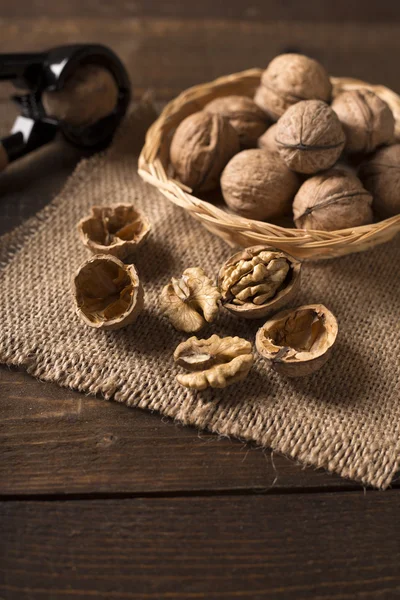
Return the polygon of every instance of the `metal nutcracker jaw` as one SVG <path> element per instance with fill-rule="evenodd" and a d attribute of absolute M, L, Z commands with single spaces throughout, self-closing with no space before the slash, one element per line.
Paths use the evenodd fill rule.
<path fill-rule="evenodd" d="M 130 82 L 125 69 L 118 57 L 107 47 L 95 44 L 82 44 L 55 48 L 43 53 L 0 54 L 0 80 L 10 80 L 15 87 L 25 91 L 12 97 L 19 107 L 21 114 L 17 118 L 9 135 L 0 141 L 10 162 L 52 141 L 59 131 L 74 145 L 95 150 L 104 148 L 111 140 L 118 125 L 125 113 L 130 99 Z M 47 115 L 42 102 L 42 96 L 45 91 L 61 90 L 69 76 L 80 66 L 85 64 L 94 64 L 109 70 L 115 79 L 119 93 L 116 107 L 109 115 L 86 127 L 73 127 Z"/>

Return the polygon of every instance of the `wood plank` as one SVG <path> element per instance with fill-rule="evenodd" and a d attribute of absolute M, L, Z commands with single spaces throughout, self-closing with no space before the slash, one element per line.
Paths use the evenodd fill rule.
<path fill-rule="evenodd" d="M 44 384 L 22 372 L 0 367 L 0 495 L 95 494 L 129 493 L 136 494 L 150 494 L 210 490 L 239 490 L 276 491 L 284 489 L 362 489 L 362 486 L 319 470 L 307 469 L 282 456 L 244 444 L 236 440 L 220 439 L 215 435 L 180 426 L 158 415 L 89 397 L 60 388 L 54 384 Z"/>
<path fill-rule="evenodd" d="M 319 0 L 287 0 L 283 2 L 279 0 L 253 0 L 249 2 L 242 0 L 232 0 L 228 3 L 224 0 L 204 0 L 200 2 L 183 2 L 179 0 L 115 0 L 111 3 L 106 0 L 71 0 L 67 2 L 54 2 L 50 0 L 20 0 L 17 4 L 1 0 L 0 9 L 3 16 L 18 18 L 22 16 L 35 18 L 39 16 L 55 17 L 82 16 L 95 16 L 99 18 L 120 17 L 140 17 L 144 16 L 182 18 L 206 18 L 259 20 L 290 20 L 330 22 L 354 21 L 358 22 L 399 21 L 400 15 L 396 1 L 390 0 L 351 0 L 337 0 L 333 3 Z"/>
<path fill-rule="evenodd" d="M 399 491 L 381 493 L 303 494 L 267 496 L 230 496 L 206 498 L 173 498 L 97 501 L 49 502 L 9 502 L 0 504 L 0 597 L 10 600 L 44 600 L 62 598 L 78 600 L 87 598 L 176 600 L 181 599 L 241 599 L 262 600 L 267 599 L 360 600 L 397 598 L 400 594 L 400 553 L 398 515 Z"/>
<path fill-rule="evenodd" d="M 220 75 L 256 66 L 265 67 L 271 58 L 289 48 L 293 48 L 320 59 L 332 74 L 351 76 L 384 84 L 400 91 L 400 85 L 396 60 L 400 50 L 400 23 L 323 23 L 318 25 L 308 22 L 275 21 L 271 22 L 255 22 L 216 20 L 143 18 L 117 18 L 112 15 L 106 19 L 88 17 L 17 19 L 1 18 L 0 23 L 2 34 L 0 41 L 0 52 L 39 50 L 60 44 L 91 41 L 104 43 L 112 47 L 121 57 L 126 64 L 132 80 L 136 98 L 149 88 L 154 88 L 159 99 L 169 99 L 182 90 L 194 84 L 210 80 Z M 0 97 L 4 97 L 5 89 L 0 85 Z"/>

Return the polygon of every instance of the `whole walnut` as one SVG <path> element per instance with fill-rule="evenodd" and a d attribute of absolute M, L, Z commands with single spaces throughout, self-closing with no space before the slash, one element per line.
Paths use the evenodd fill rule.
<path fill-rule="evenodd" d="M 283 161 L 277 156 L 258 149 L 249 149 L 241 152 L 231 159 L 223 171 L 221 178 L 221 185 L 222 193 L 226 203 L 235 212 L 250 219 L 264 220 L 281 216 L 290 211 L 291 203 L 300 183 L 297 175 L 288 169 Z"/>
<path fill-rule="evenodd" d="M 338 116 L 343 128 L 346 138 L 345 150 L 349 153 L 368 153 L 373 152 L 379 145 L 390 143 L 394 137 L 394 127 L 395 123 L 393 114 L 390 108 L 384 101 L 371 91 L 366 89 L 361 89 L 357 90 L 344 91 L 335 98 L 332 104 L 332 108 Z"/>
<path fill-rule="evenodd" d="M 263 73 L 261 79 L 261 83 L 256 92 L 254 100 L 273 120 L 279 119 L 289 107 L 302 100 L 316 99 L 329 102 L 331 98 L 332 86 L 328 75 L 323 66 L 315 60 L 300 54 L 282 54 L 273 59 Z"/>
<path fill-rule="evenodd" d="M 380 148 L 369 160 L 362 164 L 359 171 L 359 175 L 365 187 L 373 195 L 373 208 L 380 218 L 388 218 L 400 214 L 400 144 L 396 144 L 391 146 Z"/>
<path fill-rule="evenodd" d="M 277 123 L 276 140 L 281 158 L 285 161 L 289 168 L 299 173 L 312 174 L 330 168 L 338 159 L 344 147 L 345 137 L 342 127 L 336 113 L 324 102 L 317 100 L 310 100 L 297 103 L 289 108 Z"/>
<path fill-rule="evenodd" d="M 118 86 L 110 71 L 102 67 L 92 64 L 79 66 L 67 80 L 61 90 L 46 91 L 43 96 L 43 105 L 47 114 L 65 122 L 72 126 L 84 126 L 91 125 L 112 112 L 118 103 Z"/>
<path fill-rule="evenodd" d="M 275 123 L 267 129 L 265 133 L 258 138 L 257 146 L 261 149 L 277 154 L 279 154 L 279 150 L 275 139 L 277 128 L 277 124 Z"/>
<path fill-rule="evenodd" d="M 204 109 L 207 113 L 217 114 L 228 119 L 230 123 L 237 133 L 242 147 L 255 147 L 257 144 L 257 140 L 263 133 L 270 122 L 265 113 L 256 105 L 252 99 L 244 96 L 231 95 L 226 97 L 216 98 L 206 105 Z"/>
<path fill-rule="evenodd" d="M 178 179 L 190 188 L 196 191 L 209 191 L 218 186 L 220 174 L 227 163 L 240 149 L 239 136 L 226 118 L 202 111 L 190 115 L 181 122 L 174 133 L 170 148 L 170 159 Z"/>
<path fill-rule="evenodd" d="M 307 229 L 331 231 L 361 226 L 371 223 L 373 219 L 372 207 L 372 198 L 368 191 L 363 188 L 361 181 L 347 170 L 335 168 L 310 178 L 303 183 L 295 197 L 293 204 L 293 213 L 296 226 L 301 229 Z"/>

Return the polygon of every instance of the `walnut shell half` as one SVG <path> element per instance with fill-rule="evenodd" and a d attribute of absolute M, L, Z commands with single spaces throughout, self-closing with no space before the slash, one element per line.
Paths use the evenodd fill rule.
<path fill-rule="evenodd" d="M 336 318 L 325 306 L 319 304 L 302 306 L 278 313 L 264 324 L 258 331 L 256 337 L 256 347 L 260 355 L 269 361 L 272 368 L 279 373 L 291 377 L 299 377 L 308 375 L 320 369 L 328 360 L 337 337 L 338 325 Z"/>
<path fill-rule="evenodd" d="M 76 307 L 76 312 L 87 325 L 96 329 L 113 330 L 122 328 L 134 322 L 144 306 L 144 292 L 134 265 L 126 265 L 116 258 L 108 255 L 97 255 L 81 264 L 73 280 L 73 291 Z"/>
<path fill-rule="evenodd" d="M 215 334 L 207 339 L 200 339 L 192 337 L 178 345 L 174 353 L 174 359 L 177 364 L 183 367 L 189 372 L 185 374 L 179 374 L 175 377 L 181 385 L 192 389 L 203 390 L 208 387 L 217 388 L 223 388 L 244 379 L 250 370 L 254 360 L 251 343 L 239 337 L 229 337 L 221 338 Z"/>
<path fill-rule="evenodd" d="M 84 245 L 90 249 L 94 254 L 110 254 L 122 260 L 128 256 L 145 240 L 149 233 L 151 226 L 146 216 L 140 212 L 132 204 L 120 204 L 108 206 L 93 206 L 91 216 L 86 217 L 78 223 L 78 230 Z"/>
<path fill-rule="evenodd" d="M 201 267 L 187 268 L 180 278 L 172 278 L 170 282 L 164 287 L 161 293 L 160 300 L 161 309 L 163 313 L 171 322 L 175 329 L 189 333 L 196 332 L 209 323 L 214 321 L 218 313 L 219 308 L 220 292 Z"/>
<path fill-rule="evenodd" d="M 300 279 L 301 263 L 286 253 L 268 246 L 254 246 L 238 252 L 225 262 L 219 273 L 218 280 L 218 285 L 222 295 L 222 304 L 231 312 L 239 316 L 249 319 L 255 319 L 265 317 L 289 303 L 294 297 L 300 285 Z"/>

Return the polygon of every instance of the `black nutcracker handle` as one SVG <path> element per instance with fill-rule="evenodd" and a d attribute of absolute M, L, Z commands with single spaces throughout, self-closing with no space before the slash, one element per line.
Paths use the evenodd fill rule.
<path fill-rule="evenodd" d="M 25 92 L 11 97 L 19 106 L 22 115 L 16 119 L 10 135 L 0 141 L 0 171 L 7 164 L 49 142 L 61 131 L 65 138 L 74 145 L 85 148 L 102 149 L 110 142 L 118 125 L 125 113 L 131 97 L 131 88 L 129 78 L 123 64 L 112 50 L 100 44 L 80 44 L 56 47 L 46 52 L 0 54 L 0 80 L 10 80 L 16 88 Z M 65 82 L 80 65 L 93 64 L 109 70 L 117 83 L 118 95 L 117 105 L 111 113 L 94 124 L 83 127 L 74 127 L 50 117 L 46 114 L 42 101 L 42 96 L 45 91 L 62 90 Z"/>

